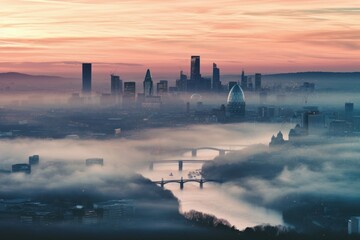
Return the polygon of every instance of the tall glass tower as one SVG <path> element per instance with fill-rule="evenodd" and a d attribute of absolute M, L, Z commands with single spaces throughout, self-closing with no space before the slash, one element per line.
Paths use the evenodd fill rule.
<path fill-rule="evenodd" d="M 144 95 L 147 96 L 152 96 L 153 94 L 153 83 L 151 75 L 149 68 L 146 73 L 145 78 L 143 83 L 144 89 Z"/>
<path fill-rule="evenodd" d="M 245 115 L 245 98 L 244 93 L 240 86 L 237 84 L 235 84 L 231 89 L 228 95 L 227 104 L 227 112 L 228 116 L 233 117 L 244 117 Z"/>
<path fill-rule="evenodd" d="M 85 94 L 91 93 L 91 89 L 92 73 L 92 64 L 90 63 L 83 63 L 82 66 L 82 93 Z"/>
<path fill-rule="evenodd" d="M 191 72 L 190 79 L 192 80 L 199 81 L 201 77 L 200 70 L 200 56 L 191 56 Z"/>
<path fill-rule="evenodd" d="M 122 80 L 120 80 L 120 77 L 116 75 L 111 75 L 111 94 L 114 95 L 120 95 L 122 92 Z"/>
<path fill-rule="evenodd" d="M 220 74 L 220 70 L 217 66 L 216 63 L 213 63 L 213 73 L 212 82 L 212 86 L 211 86 L 213 91 L 219 91 L 221 89 Z"/>

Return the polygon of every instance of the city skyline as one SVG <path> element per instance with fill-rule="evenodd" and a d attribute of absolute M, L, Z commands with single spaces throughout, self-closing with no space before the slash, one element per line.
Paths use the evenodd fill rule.
<path fill-rule="evenodd" d="M 0 72 L 15 71 L 37 74 L 42 73 L 46 74 L 51 73 L 73 77 L 78 76 L 77 66 L 83 62 L 94 62 L 95 71 L 103 74 L 120 73 L 130 78 L 140 78 L 144 69 L 150 68 L 161 77 L 176 77 L 181 69 L 188 73 L 188 55 L 202 55 L 203 72 L 211 74 L 213 62 L 219 63 L 224 73 L 237 74 L 244 68 L 249 72 L 273 73 L 277 72 L 320 71 L 355 71 L 359 68 L 356 64 L 360 47 L 357 42 L 358 35 L 359 5 L 349 1 L 334 1 L 330 4 L 319 1 L 294 1 L 290 3 L 282 1 L 232 1 L 217 1 L 205 7 L 200 0 L 172 4 L 162 1 L 152 2 L 144 0 L 128 2 L 119 2 L 111 1 L 106 3 L 90 0 L 73 2 L 59 1 L 13 1 L 5 0 L 6 7 L 1 12 L 0 48 L 3 54 L 3 58 L 0 63 Z"/>
<path fill-rule="evenodd" d="M 360 177 L 360 66 L 360 2 L 345 0 L 324 1 L 320 0 L 216 0 L 212 1 L 198 0 L 168 1 L 159 0 L 2 0 L 0 12 L 0 234 L 7 239 L 95 239 L 172 239 L 281 240 L 356 239 L 360 238 L 360 193 L 357 188 Z"/>

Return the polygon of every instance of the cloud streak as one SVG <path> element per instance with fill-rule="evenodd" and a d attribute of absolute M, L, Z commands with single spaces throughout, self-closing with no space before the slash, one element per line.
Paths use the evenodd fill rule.
<path fill-rule="evenodd" d="M 245 67 L 249 71 L 257 71 L 265 65 L 266 71 L 276 72 L 294 68 L 298 71 L 305 70 L 313 64 L 320 70 L 324 70 L 329 64 L 333 67 L 341 66 L 333 70 L 344 71 L 357 68 L 351 58 L 360 54 L 355 33 L 358 28 L 360 5 L 350 1 L 334 1 L 327 3 L 320 1 L 244 1 L 218 0 L 205 7 L 202 0 L 176 2 L 139 0 L 135 1 L 110 1 L 104 2 L 88 0 L 84 1 L 15 1 L 5 0 L 6 8 L 0 9 L 0 48 L 6 48 L 6 58 L 9 62 L 28 61 L 52 62 L 57 61 L 78 61 L 123 62 L 133 64 L 147 65 L 157 71 L 175 78 L 179 69 L 188 69 L 188 57 L 194 53 L 203 56 L 204 72 L 211 72 L 211 61 L 216 61 L 222 66 L 223 72 L 234 73 Z M 334 56 L 350 56 L 337 63 L 325 59 L 329 53 Z M 310 35 L 315 33 L 321 35 L 322 41 L 316 45 Z M 246 62 L 241 66 L 227 63 L 231 61 L 238 61 L 245 58 Z M 316 54 L 320 58 L 314 59 L 305 56 L 310 53 Z M 298 60 L 295 65 L 288 62 L 296 55 Z M 131 69 L 121 69 L 125 73 L 133 74 Z M 42 68 L 33 70 L 42 73 Z M 333 44 L 334 36 L 338 42 Z M 9 49 L 9 42 L 14 47 Z M 351 18 L 343 17 L 350 14 Z M 349 34 L 354 35 L 348 39 Z M 71 68 L 70 73 L 75 74 Z"/>

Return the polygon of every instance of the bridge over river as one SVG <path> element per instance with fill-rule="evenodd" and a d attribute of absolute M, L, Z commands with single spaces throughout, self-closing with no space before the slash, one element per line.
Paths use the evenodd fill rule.
<path fill-rule="evenodd" d="M 155 163 L 156 164 L 157 164 L 178 163 L 178 170 L 182 172 L 183 168 L 184 163 L 204 163 L 208 161 L 212 161 L 214 159 L 208 160 L 186 159 L 183 159 L 177 160 L 170 159 L 168 160 L 158 160 L 150 161 L 149 166 L 149 170 L 153 171 Z M 180 150 L 185 151 L 191 151 L 192 158 L 197 156 L 197 152 L 201 150 L 212 150 L 217 151 L 219 152 L 219 156 L 224 156 L 228 152 L 235 151 L 237 150 L 230 149 L 226 149 L 214 147 L 199 147 L 195 148 L 185 148 Z M 236 145 L 237 147 L 242 146 L 240 147 L 249 146 L 247 145 Z"/>
<path fill-rule="evenodd" d="M 181 176 L 181 179 L 177 179 L 167 180 L 162 179 L 161 181 L 153 181 L 153 183 L 159 184 L 163 189 L 164 187 L 164 185 L 167 184 L 172 183 L 176 183 L 180 184 L 180 188 L 181 190 L 184 189 L 184 184 L 190 182 L 194 182 L 199 183 L 199 185 L 201 189 L 203 188 L 203 184 L 207 182 L 212 182 L 221 183 L 221 181 L 220 180 L 210 179 L 202 179 L 204 178 L 198 179 L 183 179 Z"/>
<path fill-rule="evenodd" d="M 183 167 L 184 163 L 204 163 L 208 161 L 213 161 L 211 160 L 205 160 L 187 159 L 183 159 L 179 160 L 161 160 L 151 161 L 149 165 L 149 170 L 153 170 L 155 164 L 162 164 L 173 163 L 177 163 L 178 165 L 178 170 L 181 171 L 183 170 Z"/>

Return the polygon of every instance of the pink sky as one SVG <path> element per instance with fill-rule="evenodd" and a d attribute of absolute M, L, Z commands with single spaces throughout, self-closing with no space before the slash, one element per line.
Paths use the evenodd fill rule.
<path fill-rule="evenodd" d="M 299 0 L 220 0 L 216 1 L 202 0 L 184 0 L 180 1 L 162 0 L 125 0 L 121 1 L 81 0 L 68 1 L 62 0 L 2 0 L 0 11 L 0 72 L 15 71 L 36 74 L 62 75 L 79 77 L 81 73 L 80 62 L 94 62 L 94 74 L 106 76 L 111 73 L 117 73 L 123 78 L 136 80 L 144 77 L 147 68 L 151 69 L 154 76 L 160 78 L 176 78 L 181 68 L 188 74 L 191 55 L 201 55 L 203 75 L 211 73 L 212 62 L 216 62 L 221 69 L 222 74 L 238 74 L 243 68 L 249 73 L 260 72 L 264 73 L 306 71 L 360 71 L 360 2 L 344 0 L 317 1 Z"/>

